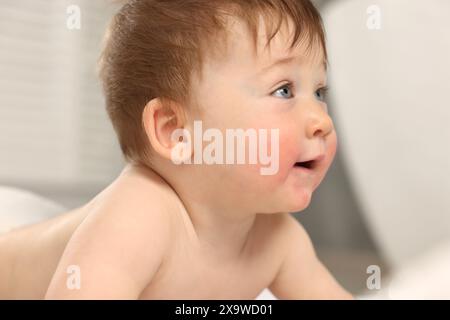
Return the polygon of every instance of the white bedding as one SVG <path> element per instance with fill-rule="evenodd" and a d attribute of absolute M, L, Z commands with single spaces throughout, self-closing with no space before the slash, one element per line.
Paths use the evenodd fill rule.
<path fill-rule="evenodd" d="M 7 186 L 0 186 L 0 234 L 8 231 L 14 228 L 21 226 L 38 222 L 50 218 L 67 210 L 64 207 L 50 200 L 29 191 Z"/>

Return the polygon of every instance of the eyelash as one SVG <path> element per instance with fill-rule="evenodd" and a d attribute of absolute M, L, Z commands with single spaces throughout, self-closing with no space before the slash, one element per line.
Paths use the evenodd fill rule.
<path fill-rule="evenodd" d="M 320 92 L 322 97 L 323 98 L 318 98 L 322 101 L 324 101 L 327 96 L 328 90 L 329 92 L 329 87 L 327 86 L 325 86 L 320 88 L 314 93 L 316 93 Z M 287 83 L 276 89 L 272 94 L 272 95 L 281 89 L 286 88 L 286 87 L 290 89 L 289 90 L 293 91 L 293 84 L 291 83 Z"/>

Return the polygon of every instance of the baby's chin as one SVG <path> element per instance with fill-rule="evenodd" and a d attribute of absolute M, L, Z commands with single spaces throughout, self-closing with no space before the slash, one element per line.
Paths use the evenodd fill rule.
<path fill-rule="evenodd" d="M 267 195 L 260 198 L 268 200 L 270 202 L 264 201 L 266 203 L 259 203 L 258 206 L 264 205 L 264 208 L 259 208 L 258 212 L 263 212 L 271 214 L 282 212 L 299 212 L 304 210 L 310 205 L 312 198 L 313 194 L 313 190 L 306 188 L 297 188 L 294 190 L 283 190 L 283 192 L 276 192 L 275 194 Z"/>
<path fill-rule="evenodd" d="M 290 212 L 297 212 L 305 210 L 310 204 L 312 199 L 313 194 L 313 190 L 307 189 L 308 188 L 303 188 L 297 191 L 285 199 L 288 200 L 287 207 L 288 207 L 287 211 Z"/>
<path fill-rule="evenodd" d="M 293 181 L 292 180 L 283 187 L 282 198 L 280 202 L 284 204 L 286 211 L 291 212 L 298 212 L 306 209 L 310 204 L 314 193 L 321 181 L 317 180 L 314 180 L 299 182 L 299 180 Z"/>

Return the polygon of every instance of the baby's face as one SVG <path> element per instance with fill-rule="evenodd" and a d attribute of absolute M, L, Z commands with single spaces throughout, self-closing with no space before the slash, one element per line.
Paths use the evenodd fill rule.
<path fill-rule="evenodd" d="M 306 55 L 303 46 L 296 46 L 292 51 L 288 51 L 290 41 L 285 25 L 271 42 L 270 51 L 263 49 L 266 39 L 265 33 L 259 33 L 258 54 L 254 57 L 250 34 L 242 24 L 236 23 L 233 28 L 227 57 L 220 61 L 207 61 L 204 66 L 203 81 L 194 84 L 194 91 L 201 108 L 201 113 L 191 113 L 192 120 L 202 120 L 203 131 L 209 128 L 219 129 L 223 133 L 225 154 L 225 129 L 266 129 L 268 152 L 262 152 L 269 155 L 277 150 L 273 144 L 279 143 L 279 161 L 277 171 L 270 175 L 262 175 L 260 169 L 270 165 L 254 164 L 249 163 L 248 153 L 260 150 L 251 150 L 247 139 L 246 149 L 247 155 L 246 164 L 194 166 L 197 174 L 206 178 L 204 191 L 209 193 L 209 197 L 224 204 L 232 203 L 246 209 L 263 213 L 300 211 L 308 206 L 313 192 L 324 177 L 335 155 L 337 144 L 336 134 L 320 89 L 326 86 L 327 78 L 322 54 L 319 47 L 314 48 L 311 55 Z M 296 163 L 313 159 L 320 156 L 311 169 L 299 168 Z M 268 67 L 284 57 L 295 57 L 291 61 Z M 279 138 L 271 141 L 271 129 L 279 129 Z M 272 162 L 276 160 L 272 154 Z"/>

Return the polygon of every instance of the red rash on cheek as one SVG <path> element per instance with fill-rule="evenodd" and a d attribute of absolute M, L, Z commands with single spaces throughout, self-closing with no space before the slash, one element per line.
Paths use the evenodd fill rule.
<path fill-rule="evenodd" d="M 284 183 L 298 158 L 301 151 L 299 138 L 300 136 L 299 131 L 297 126 L 291 126 L 284 124 L 281 126 L 274 126 L 273 119 L 263 119 L 265 120 L 258 123 L 252 123 L 252 126 L 247 125 L 247 129 L 255 130 L 257 135 L 257 150 L 252 150 L 257 152 L 258 165 L 248 165 L 247 172 L 252 175 L 258 175 L 267 183 L 270 179 L 270 184 L 274 186 Z M 278 171 L 272 175 L 261 175 L 260 170 L 263 167 L 268 167 L 272 165 L 268 164 L 261 164 L 261 153 L 266 158 L 270 158 L 272 162 L 278 161 Z M 262 131 L 266 137 L 266 147 L 262 150 L 260 149 L 261 137 Z M 247 155 L 250 153 L 248 137 L 246 140 L 247 151 Z M 271 131 L 278 130 L 278 137 Z M 278 151 L 278 160 L 273 153 Z M 273 143 L 278 144 L 278 148 L 274 148 Z"/>
<path fill-rule="evenodd" d="M 279 148 L 279 157 L 278 172 L 274 176 L 278 183 L 282 183 L 286 180 L 290 173 L 299 155 L 300 142 L 298 137 L 299 135 L 295 133 L 295 131 L 284 128 L 279 128 L 279 138 L 278 142 Z"/>
<path fill-rule="evenodd" d="M 295 138 L 292 134 L 286 135 L 280 135 L 280 169 L 291 169 L 299 155 L 299 147 L 300 143 Z"/>

